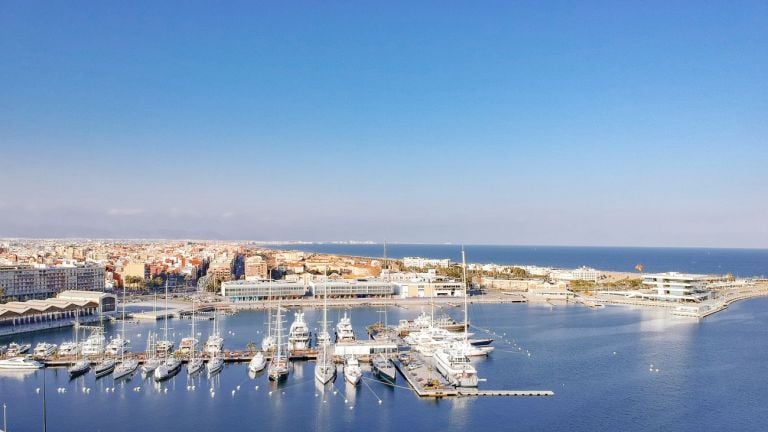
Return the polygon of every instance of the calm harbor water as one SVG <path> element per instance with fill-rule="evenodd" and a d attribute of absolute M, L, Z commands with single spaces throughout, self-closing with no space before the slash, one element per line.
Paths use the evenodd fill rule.
<path fill-rule="evenodd" d="M 42 394 L 37 393 L 46 375 L 49 431 L 226 430 L 394 430 L 559 430 L 578 431 L 611 430 L 633 431 L 768 430 L 768 406 L 765 394 L 768 382 L 768 298 L 736 303 L 727 310 L 701 321 L 672 317 L 666 311 L 617 307 L 594 310 L 578 306 L 547 307 L 531 305 L 473 305 L 470 312 L 478 334 L 485 329 L 496 334 L 496 350 L 489 359 L 475 362 L 486 388 L 554 390 L 553 398 L 470 398 L 437 400 L 420 399 L 405 387 L 390 387 L 371 379 L 368 370 L 363 384 L 353 389 L 340 376 L 332 387 L 318 388 L 313 380 L 313 362 L 299 362 L 285 384 L 277 389 L 262 375 L 249 378 L 244 365 L 227 365 L 221 374 L 212 379 L 202 376 L 189 380 L 185 369 L 171 381 L 157 385 L 138 374 L 127 382 L 115 383 L 110 377 L 95 380 L 92 372 L 71 382 L 64 368 L 22 374 L 0 373 L 0 402 L 8 405 L 10 431 L 42 430 Z M 221 319 L 226 349 L 243 349 L 249 341 L 261 340 L 266 321 L 264 312 L 244 312 Z M 59 343 L 72 337 L 72 328 L 18 336 L 16 340 L 34 343 L 43 340 Z M 160 329 L 163 322 L 128 324 L 129 338 L 136 349 L 143 349 L 147 331 Z M 364 337 L 364 327 L 380 318 L 375 309 L 354 309 L 351 316 L 359 337 Z M 188 320 L 170 320 L 176 341 L 190 332 Z M 389 321 L 417 316 L 418 310 L 387 309 Z M 314 329 L 322 311 L 309 308 L 306 319 Z M 197 322 L 201 337 L 207 338 L 212 322 Z M 442 310 L 459 318 L 462 310 L 451 307 Z M 336 322 L 342 311 L 335 308 L 328 315 Z M 120 327 L 109 326 L 110 334 Z"/>
<path fill-rule="evenodd" d="M 730 273 L 745 277 L 768 275 L 768 249 L 656 248 L 622 247 L 584 247 L 467 245 L 465 248 L 469 262 L 550 266 L 564 268 L 573 268 L 586 265 L 603 270 L 629 272 L 634 272 L 636 264 L 642 264 L 647 272 L 677 271 L 710 274 L 723 274 Z M 408 256 L 417 256 L 429 258 L 449 258 L 455 262 L 461 262 L 460 245 L 388 244 L 387 253 L 390 258 L 402 258 Z M 328 253 L 379 257 L 383 255 L 383 244 L 304 244 L 302 245 L 286 245 L 281 248 Z"/>

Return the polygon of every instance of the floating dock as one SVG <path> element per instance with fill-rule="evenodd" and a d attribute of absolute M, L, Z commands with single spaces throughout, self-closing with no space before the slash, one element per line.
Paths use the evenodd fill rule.
<path fill-rule="evenodd" d="M 392 360 L 395 366 L 419 397 L 425 397 L 440 398 L 460 395 L 458 390 L 449 384 L 445 379 L 430 363 L 425 361 L 419 354 L 411 353 L 412 359 L 411 364 L 423 363 L 419 366 L 415 367 L 410 367 L 397 360 Z"/>

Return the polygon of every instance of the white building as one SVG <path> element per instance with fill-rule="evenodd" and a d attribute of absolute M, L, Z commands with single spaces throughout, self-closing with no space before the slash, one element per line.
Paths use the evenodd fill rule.
<path fill-rule="evenodd" d="M 549 273 L 549 278 L 556 282 L 567 282 L 575 280 L 581 280 L 585 281 L 598 282 L 602 274 L 600 271 L 593 268 L 583 266 L 577 269 L 565 270 L 554 270 Z"/>
<path fill-rule="evenodd" d="M 685 302 L 686 301 L 698 302 L 711 298 L 711 293 L 707 288 L 707 283 L 714 280 L 711 276 L 696 274 L 689 274 L 674 272 L 665 272 L 667 273 L 645 274 L 643 278 L 643 285 L 656 290 L 653 294 L 644 295 L 642 296 L 656 300 Z"/>
<path fill-rule="evenodd" d="M 418 268 L 437 267 L 445 268 L 449 267 L 451 263 L 449 259 L 431 259 L 419 257 L 404 257 L 403 260 L 403 265 L 406 267 Z"/>
<path fill-rule="evenodd" d="M 232 302 L 249 302 L 281 298 L 284 299 L 294 299 L 304 297 L 307 292 L 307 288 L 303 281 L 291 281 L 279 280 L 275 281 L 267 280 L 239 280 L 235 281 L 221 282 L 221 295 Z"/>
<path fill-rule="evenodd" d="M 348 297 L 388 297 L 394 295 L 397 286 L 391 282 L 375 279 L 362 279 L 350 280 L 339 279 L 335 280 L 312 282 L 310 284 L 312 292 L 315 297 L 323 297 L 327 291 L 329 298 Z"/>

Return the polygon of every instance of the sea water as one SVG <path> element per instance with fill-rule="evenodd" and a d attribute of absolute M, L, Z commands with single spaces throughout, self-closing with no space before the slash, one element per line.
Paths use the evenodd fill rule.
<path fill-rule="evenodd" d="M 664 310 L 610 306 L 598 310 L 575 305 L 554 307 L 522 304 L 473 305 L 469 308 L 475 337 L 493 337 L 496 349 L 488 359 L 473 360 L 486 389 L 554 390 L 554 397 L 473 397 L 437 400 L 417 398 L 400 375 L 394 388 L 374 380 L 366 366 L 363 382 L 355 388 L 345 382 L 340 368 L 335 384 L 323 387 L 316 384 L 313 375 L 314 362 L 295 362 L 287 382 L 279 387 L 268 381 L 266 374 L 249 377 L 246 364 L 227 364 L 221 374 L 209 379 L 205 374 L 188 379 L 185 367 L 174 379 L 158 384 L 138 373 L 128 381 L 115 382 L 110 376 L 96 380 L 92 372 L 71 381 L 65 368 L 52 368 L 26 373 L 0 373 L 0 403 L 7 403 L 10 431 L 41 430 L 43 421 L 43 380 L 45 376 L 48 431 L 227 430 L 399 430 L 418 431 L 517 430 L 584 431 L 607 430 L 635 431 L 768 430 L 768 365 L 768 298 L 734 303 L 730 308 L 701 321 L 673 316 Z M 266 312 L 248 311 L 220 319 L 226 350 L 243 350 L 250 341 L 259 344 L 266 328 Z M 72 329 L 61 329 L 0 339 L 0 345 L 13 340 L 35 343 L 43 340 L 58 343 L 72 338 Z M 163 322 L 127 324 L 127 333 L 134 350 L 144 350 L 147 331 L 162 331 Z M 365 337 L 365 327 L 384 317 L 374 308 L 352 308 L 351 317 L 358 337 Z M 190 332 L 190 320 L 169 320 L 170 333 L 177 343 Z M 418 316 L 419 308 L 402 309 L 389 306 L 387 316 L 390 323 Z M 314 334 L 323 311 L 306 308 L 306 318 Z M 197 321 L 196 328 L 203 343 L 212 329 L 211 321 Z M 462 309 L 448 306 L 437 311 L 461 318 Z M 331 308 L 328 318 L 336 323 L 344 311 Z M 107 333 L 114 336 L 121 326 L 108 325 Z M 286 317 L 289 324 L 293 317 L 292 308 Z"/>

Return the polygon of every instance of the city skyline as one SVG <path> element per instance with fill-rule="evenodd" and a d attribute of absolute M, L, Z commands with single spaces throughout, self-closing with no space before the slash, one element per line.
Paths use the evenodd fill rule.
<path fill-rule="evenodd" d="M 407 243 L 768 248 L 768 203 L 765 199 L 768 119 L 768 7 L 762 2 L 651 4 L 569 3 L 526 4 L 348 3 L 271 5 L 190 3 L 185 9 L 173 4 L 47 4 L 6 2 L 0 13 L 0 119 L 0 237 L 169 238 L 328 241 L 353 239 Z"/>

